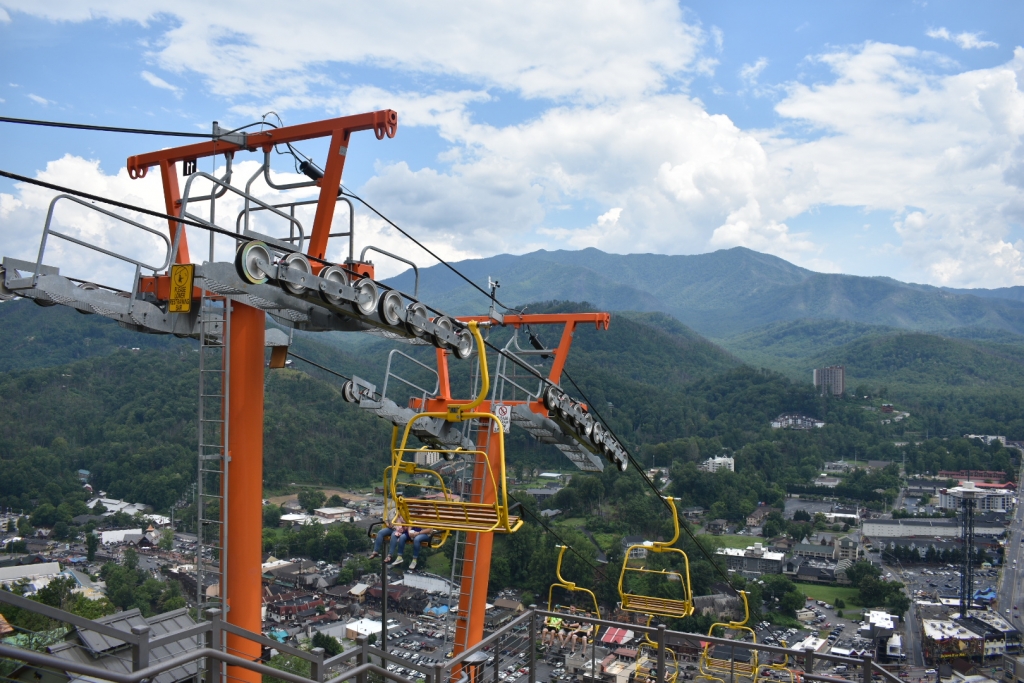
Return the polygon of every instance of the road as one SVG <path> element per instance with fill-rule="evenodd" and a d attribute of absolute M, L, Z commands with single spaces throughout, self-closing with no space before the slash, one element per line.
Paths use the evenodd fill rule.
<path fill-rule="evenodd" d="M 1004 557 L 1004 565 L 997 593 L 997 603 L 1004 617 L 1008 616 L 1006 610 L 1010 611 L 1009 617 L 1011 621 L 1018 630 L 1024 630 L 1024 622 L 1021 618 L 1024 608 L 1022 591 L 1018 590 L 1020 575 L 1018 571 L 1019 563 L 1024 562 L 1024 555 L 1021 551 L 1022 533 L 1024 526 L 1024 505 L 1020 505 L 1020 495 L 1018 491 L 1018 503 L 1008 529 Z M 1024 476 L 1024 465 L 1020 473 Z M 1018 476 L 1018 482 L 1022 481 Z"/>

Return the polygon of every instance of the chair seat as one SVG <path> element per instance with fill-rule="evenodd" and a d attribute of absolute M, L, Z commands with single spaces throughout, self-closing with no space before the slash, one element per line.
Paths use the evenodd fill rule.
<path fill-rule="evenodd" d="M 521 523 L 520 517 L 508 516 L 508 529 L 499 516 L 496 505 L 442 500 L 403 499 L 398 504 L 404 518 L 409 525 L 441 529 L 482 532 L 503 532 L 514 531 Z"/>
<path fill-rule="evenodd" d="M 627 594 L 622 604 L 623 609 L 651 614 L 655 614 L 673 617 L 683 617 L 689 615 L 692 611 L 692 605 L 686 601 L 648 596 Z"/>

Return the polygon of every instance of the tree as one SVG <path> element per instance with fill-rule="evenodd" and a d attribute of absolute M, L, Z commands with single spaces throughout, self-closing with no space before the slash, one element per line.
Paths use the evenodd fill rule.
<path fill-rule="evenodd" d="M 172 550 L 174 546 L 174 533 L 173 529 L 168 528 L 161 530 L 160 539 L 158 543 L 158 547 L 163 550 L 168 551 Z"/>
<path fill-rule="evenodd" d="M 835 602 L 835 607 L 838 608 L 844 608 L 847 606 L 846 605 L 845 601 L 841 598 L 837 598 Z"/>
<path fill-rule="evenodd" d="M 312 639 L 312 645 L 314 648 L 318 647 L 323 648 L 327 657 L 331 657 L 339 654 L 342 650 L 342 646 L 336 638 L 322 633 L 318 631 L 314 635 Z"/>
<path fill-rule="evenodd" d="M 316 509 L 324 506 L 326 500 L 326 496 L 322 490 L 305 488 L 301 490 L 298 495 L 298 502 L 308 513 L 312 513 Z"/>
<path fill-rule="evenodd" d="M 801 509 L 795 511 L 793 517 L 793 521 L 800 521 L 811 522 L 812 520 L 810 513 L 808 511 Z"/>
<path fill-rule="evenodd" d="M 901 617 L 910 608 L 910 599 L 903 591 L 901 586 L 899 590 L 891 590 L 885 601 L 885 605 L 890 612 Z"/>
<path fill-rule="evenodd" d="M 99 543 L 98 537 L 92 533 L 87 533 L 86 536 L 87 560 L 92 563 L 95 559 L 95 558 Z"/>
<path fill-rule="evenodd" d="M 263 526 L 266 528 L 275 528 L 279 526 L 282 513 L 280 507 L 273 504 L 269 504 L 263 508 Z"/>
<path fill-rule="evenodd" d="M 871 563 L 864 561 L 858 561 L 846 570 L 847 576 L 854 587 L 860 587 L 862 579 L 866 577 L 877 579 L 881 576 L 881 570 Z"/>
<path fill-rule="evenodd" d="M 326 501 L 326 507 L 343 507 L 344 503 L 343 499 L 337 494 L 332 494 Z"/>
<path fill-rule="evenodd" d="M 136 570 L 138 566 L 138 553 L 134 548 L 130 547 L 125 549 L 122 560 L 122 565 L 129 570 Z"/>

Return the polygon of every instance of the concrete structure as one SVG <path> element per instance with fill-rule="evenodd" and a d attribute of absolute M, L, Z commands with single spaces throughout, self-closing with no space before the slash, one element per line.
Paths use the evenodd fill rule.
<path fill-rule="evenodd" d="M 814 480 L 813 484 L 818 487 L 833 488 L 837 487 L 841 481 L 839 478 L 822 474 Z"/>
<path fill-rule="evenodd" d="M 1004 446 L 1007 444 L 1007 440 L 1005 436 L 1001 435 L 987 435 L 965 434 L 963 438 L 972 439 L 978 439 L 982 441 L 987 445 L 990 445 L 995 442 L 998 442 Z"/>
<path fill-rule="evenodd" d="M 701 466 L 702 470 L 710 472 L 716 472 L 721 469 L 726 469 L 735 472 L 735 467 L 734 458 L 723 456 L 717 456 L 707 459 Z"/>
<path fill-rule="evenodd" d="M 744 550 L 733 548 L 722 548 L 717 550 L 715 554 L 724 556 L 728 570 L 737 572 L 746 578 L 756 578 L 764 574 L 781 574 L 785 557 L 784 553 L 765 549 L 762 543 L 756 543 Z"/>
<path fill-rule="evenodd" d="M 813 370 L 812 377 L 815 388 L 819 390 L 821 395 L 842 396 L 845 391 L 845 366 L 828 366 L 823 368 Z"/>

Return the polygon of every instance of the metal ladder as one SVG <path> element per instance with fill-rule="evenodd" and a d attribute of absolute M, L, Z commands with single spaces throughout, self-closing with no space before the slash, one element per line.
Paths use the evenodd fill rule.
<path fill-rule="evenodd" d="M 198 470 L 197 483 L 197 544 L 196 553 L 197 605 L 201 615 L 205 609 L 216 607 L 226 611 L 227 519 L 226 512 L 229 469 L 228 444 L 230 333 L 230 302 L 222 297 L 213 298 L 203 289 L 199 318 Z M 207 595 L 205 581 L 210 575 L 216 575 L 217 595 Z"/>

